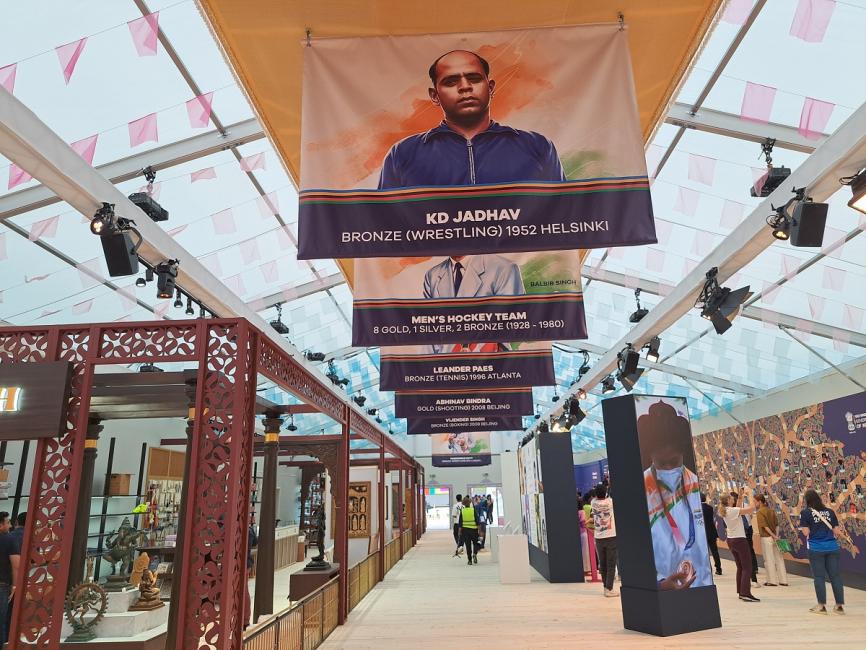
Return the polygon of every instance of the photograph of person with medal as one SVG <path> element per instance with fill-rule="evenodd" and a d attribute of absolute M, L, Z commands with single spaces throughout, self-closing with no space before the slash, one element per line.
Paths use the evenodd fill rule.
<path fill-rule="evenodd" d="M 702 507 L 700 500 L 700 487 L 696 469 L 687 402 L 683 397 L 635 396 L 638 434 L 658 587 L 661 590 L 674 590 L 713 585 Z"/>

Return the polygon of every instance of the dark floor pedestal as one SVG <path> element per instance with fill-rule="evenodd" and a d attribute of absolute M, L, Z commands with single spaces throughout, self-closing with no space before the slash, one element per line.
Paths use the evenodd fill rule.
<path fill-rule="evenodd" d="M 292 601 L 300 600 L 314 591 L 338 575 L 339 571 L 339 563 L 332 563 L 329 568 L 322 570 L 299 571 L 290 575 L 290 591 L 289 596 Z"/>
<path fill-rule="evenodd" d="M 721 627 L 721 623 L 716 590 L 715 586 L 700 587 L 676 591 L 661 591 L 640 589 L 622 586 L 620 590 L 621 596 L 624 628 L 658 636 L 669 636 Z"/>
<path fill-rule="evenodd" d="M 165 650 L 166 637 L 165 633 L 164 633 L 145 641 L 122 641 L 103 643 L 95 642 L 91 644 L 85 643 L 67 643 L 61 642 L 60 648 L 65 649 L 75 649 L 80 650 L 86 648 L 101 650 Z"/>

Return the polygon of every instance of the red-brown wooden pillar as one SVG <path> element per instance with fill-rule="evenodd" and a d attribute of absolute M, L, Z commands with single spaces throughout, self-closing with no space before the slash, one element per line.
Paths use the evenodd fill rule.
<path fill-rule="evenodd" d="M 98 438 L 103 429 L 98 418 L 90 418 L 88 422 L 83 461 L 72 547 L 69 564 L 70 568 L 67 586 L 67 592 L 83 580 L 86 558 L 90 519 L 92 490 L 94 477 Z M 98 582 L 98 575 L 93 579 Z"/>
<path fill-rule="evenodd" d="M 350 465 L 350 438 L 349 413 L 347 408 L 343 413 L 342 436 L 339 444 L 337 476 L 331 479 L 336 488 L 335 511 L 332 516 L 335 527 L 335 559 L 339 564 L 339 583 L 338 624 L 344 624 L 348 613 L 348 507 L 348 496 Z"/>
<path fill-rule="evenodd" d="M 265 432 L 263 449 L 264 463 L 263 471 L 257 557 L 253 622 L 259 621 L 259 616 L 273 614 L 275 547 L 275 532 L 279 435 L 283 420 L 276 415 L 269 413 L 263 423 Z"/>

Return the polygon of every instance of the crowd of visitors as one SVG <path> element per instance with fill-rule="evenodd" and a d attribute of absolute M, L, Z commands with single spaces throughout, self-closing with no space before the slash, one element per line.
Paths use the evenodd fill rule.
<path fill-rule="evenodd" d="M 454 556 L 461 556 L 465 546 L 468 565 L 477 564 L 478 552 L 485 549 L 487 525 L 493 523 L 493 501 L 491 495 L 475 495 L 471 497 L 457 494 L 452 512 L 453 534 L 456 546 Z"/>

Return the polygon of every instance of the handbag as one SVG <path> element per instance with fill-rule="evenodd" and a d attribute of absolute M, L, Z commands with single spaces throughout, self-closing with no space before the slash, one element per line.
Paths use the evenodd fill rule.
<path fill-rule="evenodd" d="M 791 543 L 786 539 L 781 538 L 776 540 L 776 544 L 779 549 L 782 553 L 792 553 L 792 548 Z"/>

